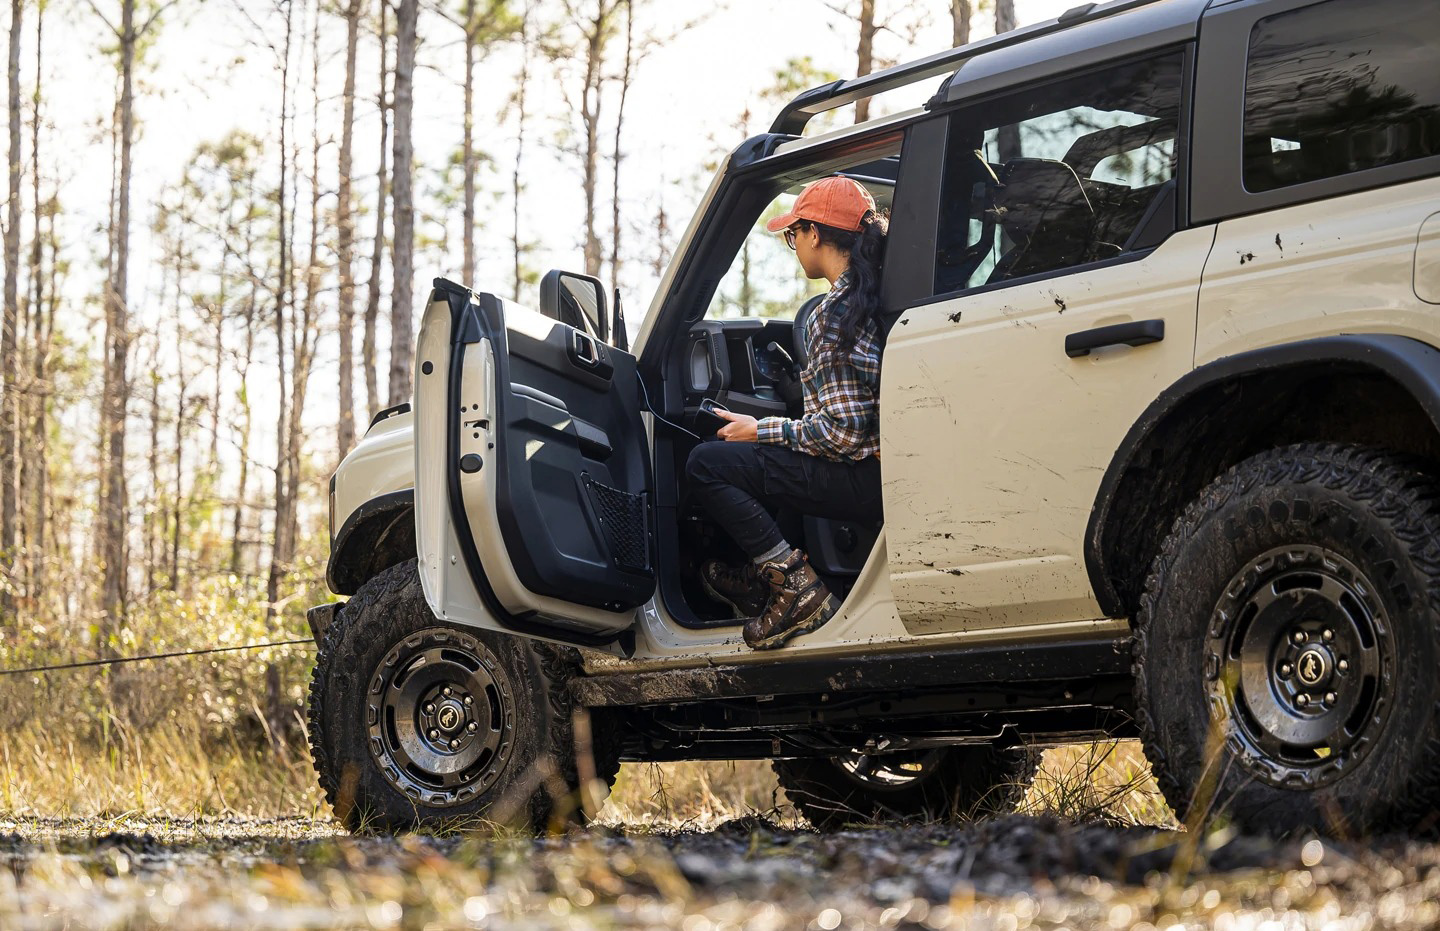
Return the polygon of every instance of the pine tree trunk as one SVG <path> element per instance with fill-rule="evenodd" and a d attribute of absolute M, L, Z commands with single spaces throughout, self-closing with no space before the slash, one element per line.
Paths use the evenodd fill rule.
<path fill-rule="evenodd" d="M 995 31 L 997 35 L 1012 31 L 1018 26 L 1016 18 L 1014 0 L 995 0 Z"/>
<path fill-rule="evenodd" d="M 294 325 L 286 318 L 291 295 L 290 251 L 292 242 L 287 200 L 291 154 L 288 145 L 290 98 L 289 78 L 293 31 L 293 0 L 286 4 L 286 21 L 281 70 L 282 85 L 279 152 L 280 156 L 278 230 L 278 288 L 275 318 L 275 328 L 279 392 L 277 398 L 275 492 L 271 561 L 267 581 L 266 623 L 268 628 L 277 613 L 280 586 L 289 569 L 290 554 L 286 532 L 289 525 L 290 504 L 285 497 L 289 486 L 286 473 L 288 462 L 288 387 L 286 357 L 289 331 Z"/>
<path fill-rule="evenodd" d="M 473 287 L 475 268 L 475 231 L 476 163 L 473 134 L 474 76 L 477 30 L 475 0 L 464 0 L 464 62 L 462 137 L 463 202 L 462 207 L 462 283 Z"/>
<path fill-rule="evenodd" d="M 189 221 L 182 194 L 181 211 L 179 217 L 176 246 L 174 331 L 177 366 L 177 398 L 174 429 L 175 482 L 171 508 L 169 563 L 167 589 L 173 592 L 178 590 L 179 568 L 179 553 L 184 493 L 184 428 L 186 420 L 187 378 L 185 363 L 188 349 L 185 345 L 182 321 L 185 296 L 186 233 Z"/>
<path fill-rule="evenodd" d="M 582 186 L 585 206 L 584 229 L 584 257 L 586 274 L 599 277 L 603 253 L 597 231 L 597 196 L 599 160 L 599 131 L 602 112 L 603 62 L 609 17 L 613 11 L 608 0 L 601 0 L 597 7 L 594 19 L 587 24 L 585 69 L 581 100 L 581 117 L 585 132 Z"/>
<path fill-rule="evenodd" d="M 626 103 L 631 82 L 634 62 L 633 27 L 633 0 L 622 0 L 626 18 L 626 37 L 623 65 L 620 78 L 620 90 L 617 107 L 612 160 L 613 165 L 612 180 L 612 236 L 610 261 L 612 286 L 619 287 L 622 235 L 621 212 L 621 188 L 622 138 Z"/>
<path fill-rule="evenodd" d="M 875 21 L 875 0 L 861 0 L 861 10 L 859 16 L 859 38 L 857 50 L 857 77 L 870 74 L 873 68 L 873 43 L 876 30 Z M 870 102 L 868 98 L 856 102 L 855 117 L 856 123 L 864 122 L 869 119 Z"/>
<path fill-rule="evenodd" d="M 953 45 L 957 48 L 969 44 L 973 11 L 971 0 L 951 0 L 953 31 Z"/>
<path fill-rule="evenodd" d="M 377 330 L 380 302 L 381 275 L 385 250 L 385 224 L 388 189 L 388 120 L 390 109 L 387 91 L 389 77 L 387 15 L 389 0 L 379 2 L 380 12 L 378 36 L 380 56 L 378 103 L 380 126 L 376 216 L 362 344 L 362 366 L 365 371 L 367 397 L 366 420 L 380 410 L 377 352 Z"/>
<path fill-rule="evenodd" d="M 146 590 L 147 599 L 158 589 L 157 574 L 158 559 L 156 553 L 157 540 L 163 531 L 163 527 L 156 527 L 160 520 L 160 511 L 158 495 L 161 484 L 159 464 L 160 406 L 159 396 L 158 357 L 158 332 L 153 338 L 149 368 L 150 396 L 149 400 L 150 418 L 149 449 L 148 453 L 149 483 L 142 509 L 144 541 Z"/>
<path fill-rule="evenodd" d="M 17 444 L 20 407 L 18 395 L 19 351 L 20 334 L 18 289 L 20 236 L 21 144 L 21 103 L 19 79 L 23 0 L 12 0 L 8 66 L 9 132 L 9 205 L 4 240 L 4 260 L 5 268 L 3 320 L 0 324 L 0 627 L 10 621 L 15 608 L 9 587 L 15 582 L 18 547 L 18 502 L 20 490 L 17 484 Z"/>
<path fill-rule="evenodd" d="M 342 96 L 341 140 L 338 158 L 337 255 L 339 281 L 338 304 L 338 341 L 339 415 L 337 429 L 338 458 L 343 458 L 355 443 L 353 345 L 355 287 L 353 266 L 355 231 L 352 186 L 352 163 L 357 51 L 362 0 L 350 0 L 345 10 L 347 36 L 345 74 Z"/>
<path fill-rule="evenodd" d="M 36 4 L 36 71 L 32 102 L 32 199 L 34 207 L 30 273 L 32 289 L 32 378 L 34 389 L 26 462 L 31 465 L 31 478 L 27 486 L 31 494 L 32 551 L 27 582 L 27 588 L 39 619 L 43 621 L 45 613 L 40 609 L 46 600 L 47 523 L 49 508 L 47 404 L 49 399 L 48 370 L 50 326 L 45 317 L 44 239 L 42 221 L 45 214 L 41 199 L 40 164 L 40 127 L 42 123 L 43 21 L 44 4 Z"/>
<path fill-rule="evenodd" d="M 417 44 L 418 0 L 399 0 L 397 16 L 397 53 L 395 73 L 394 106 L 395 111 L 393 185 L 394 225 L 390 363 L 389 370 L 389 404 L 394 405 L 409 401 L 412 389 L 413 333 L 413 308 L 412 304 L 414 231 L 412 118 L 413 102 L 413 77 Z"/>
<path fill-rule="evenodd" d="M 516 152 L 512 172 L 512 210 L 513 298 L 518 304 L 523 283 L 523 251 L 520 225 L 522 188 L 521 179 L 521 168 L 525 147 L 525 137 L 527 122 L 527 95 L 529 80 L 531 3 L 527 0 L 522 16 L 520 37 L 522 46 L 522 63 L 516 90 L 517 126 Z"/>
<path fill-rule="evenodd" d="M 100 512 L 103 575 L 101 605 L 105 619 L 100 638 L 105 650 L 112 651 L 112 640 L 124 618 L 127 595 L 126 538 L 127 493 L 125 467 L 126 419 L 130 387 L 127 366 L 129 346 L 128 281 L 130 194 L 134 132 L 134 68 L 138 36 L 135 22 L 136 0 L 123 0 L 120 34 L 119 169 L 117 184 L 113 238 L 114 251 L 107 296 L 106 344 L 107 352 L 103 425 L 105 440 Z"/>

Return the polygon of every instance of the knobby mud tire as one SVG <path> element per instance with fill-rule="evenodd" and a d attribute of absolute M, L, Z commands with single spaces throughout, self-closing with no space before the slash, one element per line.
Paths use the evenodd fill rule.
<path fill-rule="evenodd" d="M 522 830 L 543 831 L 583 817 L 570 680 L 581 670 L 577 651 L 482 630 L 450 628 L 475 643 L 493 659 L 496 674 L 504 678 L 513 708 L 513 730 L 508 760 L 493 782 L 473 798 L 443 808 L 419 803 L 387 780 L 369 751 L 366 714 L 368 685 L 380 662 L 396 644 L 422 631 L 446 628 L 427 607 L 414 558 L 384 571 L 360 588 L 325 632 L 311 679 L 308 718 L 313 764 L 326 799 L 338 817 L 352 833 L 458 829 L 494 824 Z M 591 735 L 596 777 L 609 789 L 618 770 L 618 759 L 603 728 Z"/>
<path fill-rule="evenodd" d="M 1039 765 L 1040 751 L 1028 748 L 998 749 L 986 746 L 946 748 L 938 765 L 909 784 L 894 788 L 881 788 L 861 781 L 845 770 L 837 760 L 828 758 L 803 758 L 772 761 L 772 767 L 788 798 L 817 830 L 831 830 L 850 824 L 870 824 L 900 821 L 931 822 L 965 820 L 1014 812 L 1023 799 Z"/>
<path fill-rule="evenodd" d="M 1440 569 L 1440 487 L 1420 463 L 1406 456 L 1350 444 L 1301 444 L 1269 451 L 1241 462 L 1217 479 L 1179 516 L 1152 565 L 1136 622 L 1133 659 L 1138 723 L 1144 749 L 1163 794 L 1179 817 L 1196 827 L 1224 813 L 1243 827 L 1277 835 L 1314 831 L 1343 837 L 1393 829 L 1433 833 L 1440 803 Z M 1304 787 L 1278 786 L 1269 774 L 1270 759 L 1243 742 L 1244 726 L 1229 712 L 1212 714 L 1211 701 L 1224 702 L 1224 687 L 1206 680 L 1207 638 L 1227 622 L 1216 609 L 1236 599 L 1242 569 L 1286 547 L 1339 554 L 1373 582 L 1374 600 L 1388 618 L 1394 658 L 1388 712 L 1360 753 Z M 1378 713 L 1366 716 L 1366 728 L 1381 720 Z"/>

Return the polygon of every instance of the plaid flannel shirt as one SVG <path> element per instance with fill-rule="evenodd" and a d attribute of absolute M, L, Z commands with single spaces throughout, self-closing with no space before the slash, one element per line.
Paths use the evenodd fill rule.
<path fill-rule="evenodd" d="M 758 442 L 782 446 L 832 461 L 857 461 L 878 454 L 880 355 L 879 334 L 873 322 L 866 322 L 849 352 L 839 350 L 839 320 L 848 304 L 849 272 L 840 275 L 823 301 L 806 321 L 805 343 L 808 350 L 808 363 L 801 376 L 805 414 L 799 419 L 768 417 L 758 420 Z"/>

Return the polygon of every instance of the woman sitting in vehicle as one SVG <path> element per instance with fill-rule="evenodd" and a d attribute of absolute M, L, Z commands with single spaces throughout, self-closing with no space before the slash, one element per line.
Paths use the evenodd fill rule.
<path fill-rule="evenodd" d="M 705 592 L 746 619 L 744 641 L 755 649 L 774 648 L 827 622 L 840 604 L 811 568 L 804 553 L 787 543 L 769 509 L 780 506 L 819 517 L 876 523 L 882 515 L 879 460 L 880 274 L 887 224 L 869 192 L 855 180 L 833 176 L 811 184 L 798 197 L 792 210 L 766 225 L 771 232 L 782 232 L 808 278 L 829 280 L 832 288 L 804 325 L 809 361 L 801 375 L 805 413 L 797 419 L 718 412 L 728 423 L 716 433 L 723 443 L 702 443 L 693 450 L 686 465 L 691 487 L 711 515 L 752 560 L 737 569 L 712 559 L 701 567 Z"/>

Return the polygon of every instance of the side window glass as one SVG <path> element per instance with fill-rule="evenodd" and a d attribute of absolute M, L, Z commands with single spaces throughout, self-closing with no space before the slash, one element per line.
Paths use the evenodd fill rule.
<path fill-rule="evenodd" d="M 1151 204 L 1173 187 L 1182 80 L 1182 58 L 1179 53 L 1119 66 L 957 111 L 951 116 L 937 248 L 935 292 L 948 293 L 1100 261 L 1124 254 Z"/>
<path fill-rule="evenodd" d="M 1259 20 L 1252 32 L 1247 66 L 1244 129 L 1244 185 L 1250 192 L 1260 192 L 1440 154 L 1440 68 L 1434 51 L 1440 46 L 1440 19 L 1433 4 L 1402 0 L 1331 0 Z"/>

